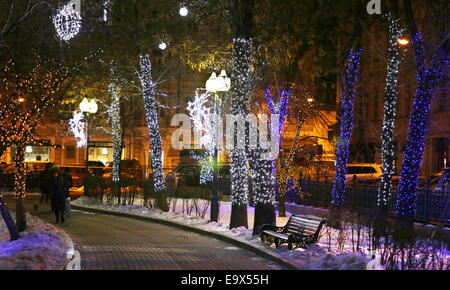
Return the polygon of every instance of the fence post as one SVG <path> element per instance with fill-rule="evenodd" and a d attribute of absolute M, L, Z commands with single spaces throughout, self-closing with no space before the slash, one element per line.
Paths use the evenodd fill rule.
<path fill-rule="evenodd" d="M 424 221 L 427 225 L 428 224 L 430 219 L 429 216 L 429 204 L 430 206 L 429 197 L 429 179 L 427 178 L 425 182 L 426 184 L 425 191 L 425 195 L 423 200 L 424 212 Z"/>

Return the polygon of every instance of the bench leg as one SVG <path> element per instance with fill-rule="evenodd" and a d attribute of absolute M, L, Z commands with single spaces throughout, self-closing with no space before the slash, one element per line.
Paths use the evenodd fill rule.
<path fill-rule="evenodd" d="M 279 238 L 275 238 L 275 242 L 274 240 L 276 247 L 277 248 L 278 248 L 280 244 L 280 239 Z"/>
<path fill-rule="evenodd" d="M 266 242 L 266 235 L 263 233 L 261 233 L 260 239 L 261 237 L 261 242 L 264 243 Z"/>
<path fill-rule="evenodd" d="M 288 250 L 291 251 L 292 251 L 293 247 L 292 243 L 290 240 L 288 243 Z"/>

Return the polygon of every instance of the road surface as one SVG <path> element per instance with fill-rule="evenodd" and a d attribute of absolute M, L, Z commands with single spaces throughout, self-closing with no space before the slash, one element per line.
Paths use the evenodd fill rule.
<path fill-rule="evenodd" d="M 75 249 L 81 253 L 81 269 L 92 270 L 116 270 L 121 269 L 138 270 L 264 270 L 283 269 L 279 265 L 258 256 L 246 250 L 216 239 L 168 226 L 127 218 L 96 214 L 80 211 L 72 210 L 72 218 L 62 225 L 56 225 L 65 231 L 73 240 Z M 46 221 L 53 223 L 55 218 L 48 205 L 42 204 L 38 210 L 33 210 L 31 200 L 27 204 L 28 212 Z M 11 201 L 8 206 L 13 207 Z"/>

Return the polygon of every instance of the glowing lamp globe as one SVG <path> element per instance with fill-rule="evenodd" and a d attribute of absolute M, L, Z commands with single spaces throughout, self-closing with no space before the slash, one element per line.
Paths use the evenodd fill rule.
<path fill-rule="evenodd" d="M 218 91 L 229 91 L 231 86 L 231 81 L 229 77 L 226 74 L 225 70 L 222 70 L 221 73 L 218 78 Z"/>
<path fill-rule="evenodd" d="M 226 73 L 223 69 L 218 77 L 217 77 L 216 73 L 213 72 L 210 78 L 207 80 L 206 85 L 206 90 L 209 92 L 214 92 L 212 93 L 229 91 L 231 84 L 231 79 L 227 77 Z"/>
<path fill-rule="evenodd" d="M 207 79 L 206 86 L 206 90 L 209 92 L 216 92 L 217 90 L 217 77 L 215 72 L 213 72 L 208 80 Z"/>
<path fill-rule="evenodd" d="M 80 110 L 83 112 L 88 112 L 89 108 L 89 100 L 88 102 L 87 98 L 84 98 L 80 104 Z"/>
<path fill-rule="evenodd" d="M 179 14 L 184 17 L 188 15 L 188 9 L 185 7 L 181 7 L 179 10 Z"/>
<path fill-rule="evenodd" d="M 161 50 L 165 50 L 167 48 L 167 44 L 165 42 L 161 42 L 158 46 Z"/>
<path fill-rule="evenodd" d="M 93 98 L 90 102 L 90 113 L 91 113 L 95 114 L 98 110 L 98 106 L 94 99 Z"/>
<path fill-rule="evenodd" d="M 80 108 L 81 112 L 86 113 L 96 113 L 98 109 L 98 105 L 96 103 L 94 99 L 93 98 L 90 102 L 86 99 L 88 98 L 84 98 L 82 102 L 80 104 Z"/>

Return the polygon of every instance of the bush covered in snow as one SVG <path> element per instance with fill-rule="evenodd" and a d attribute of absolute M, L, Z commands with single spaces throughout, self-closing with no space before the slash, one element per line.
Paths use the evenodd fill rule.
<path fill-rule="evenodd" d="M 63 268 L 67 260 L 66 255 L 69 246 L 67 243 L 66 236 L 60 231 L 53 226 L 31 215 L 27 215 L 27 229 L 21 233 L 21 238 L 14 241 L 10 241 L 9 232 L 2 218 L 0 221 L 0 270 L 53 270 Z"/>

